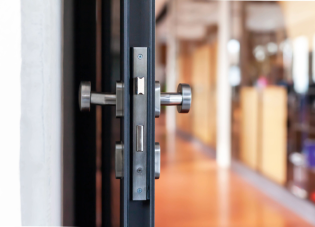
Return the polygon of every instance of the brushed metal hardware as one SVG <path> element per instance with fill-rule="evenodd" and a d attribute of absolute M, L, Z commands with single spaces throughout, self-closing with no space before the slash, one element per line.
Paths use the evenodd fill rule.
<path fill-rule="evenodd" d="M 158 81 L 156 81 L 155 84 L 155 117 L 159 117 L 160 115 L 161 106 L 171 106 L 176 105 L 177 107 L 177 111 L 180 113 L 188 113 L 190 109 L 191 105 L 191 100 L 192 96 L 191 87 L 187 84 L 181 83 L 179 84 L 177 89 L 177 93 L 173 92 L 161 93 L 160 85 Z"/>
<path fill-rule="evenodd" d="M 158 81 L 155 81 L 155 116 L 157 119 L 160 115 L 161 109 L 160 97 L 161 93 L 160 84 Z"/>
<path fill-rule="evenodd" d="M 162 93 L 160 99 L 161 105 L 164 106 L 179 105 L 183 104 L 182 103 L 183 98 L 181 94 L 173 93 Z"/>
<path fill-rule="evenodd" d="M 115 147 L 115 175 L 116 179 L 122 178 L 123 176 L 124 169 L 123 166 L 124 162 L 123 164 L 124 157 L 124 146 L 122 142 L 116 142 Z"/>
<path fill-rule="evenodd" d="M 160 149 L 160 144 L 157 142 L 155 142 L 155 179 L 159 179 L 160 177 L 160 172 L 161 158 L 160 160 L 161 155 L 160 152 L 161 154 Z"/>
<path fill-rule="evenodd" d="M 147 172 L 147 107 L 147 86 L 148 68 L 147 63 L 148 49 L 145 47 L 133 47 L 131 57 L 132 62 L 131 73 L 133 84 L 134 89 L 132 97 L 132 149 L 131 147 L 132 155 L 132 200 L 137 201 L 142 201 L 147 199 L 147 193 L 148 189 L 147 180 L 148 173 Z"/>
<path fill-rule="evenodd" d="M 137 125 L 136 130 L 136 135 L 137 139 L 136 137 L 137 143 L 137 149 L 135 149 L 139 152 L 142 152 L 143 150 L 143 126 L 141 125 Z"/>
<path fill-rule="evenodd" d="M 133 201 L 143 201 L 150 198 L 149 182 L 150 176 L 148 165 L 148 154 L 153 154 L 151 148 L 148 152 L 147 136 L 148 126 L 147 122 L 148 108 L 147 80 L 148 78 L 148 48 L 144 47 L 133 47 L 131 50 L 131 76 L 132 90 L 130 103 L 131 109 L 131 117 L 130 121 L 132 125 L 131 136 L 131 147 L 132 173 L 131 182 L 132 186 L 131 197 Z M 91 92 L 91 82 L 81 82 L 79 92 L 79 105 L 81 111 L 89 111 L 91 104 L 100 105 L 112 105 L 116 106 L 116 117 L 123 117 L 123 106 L 124 84 L 120 82 L 116 82 L 116 94 L 110 94 Z M 155 117 L 159 117 L 161 112 L 161 106 L 169 106 L 176 105 L 178 113 L 187 113 L 190 111 L 192 94 L 189 84 L 179 84 L 176 92 L 161 93 L 161 88 L 159 82 L 155 81 Z M 117 179 L 124 177 L 124 146 L 122 142 L 116 142 L 115 149 L 115 175 Z M 161 153 L 160 144 L 156 142 L 154 148 L 155 171 L 154 174 L 155 179 L 160 179 Z"/>
<path fill-rule="evenodd" d="M 177 93 L 182 95 L 182 100 L 181 105 L 177 105 L 177 111 L 180 113 L 188 113 L 190 109 L 191 105 L 191 101 L 192 97 L 191 87 L 187 84 L 182 83 L 178 85 L 177 89 Z"/>
<path fill-rule="evenodd" d="M 80 110 L 83 111 L 88 111 L 90 110 L 90 106 L 91 104 L 100 105 L 115 105 L 116 107 L 116 117 L 122 117 L 123 115 L 123 94 L 124 88 L 123 83 L 119 82 L 116 83 L 116 94 L 110 94 L 91 92 L 91 83 L 86 81 L 82 81 L 80 85 L 79 92 L 79 102 Z"/>
<path fill-rule="evenodd" d="M 116 117 L 122 117 L 123 115 L 123 102 L 124 88 L 124 84 L 121 82 L 116 82 Z"/>
<path fill-rule="evenodd" d="M 79 89 L 79 106 L 81 111 L 90 111 L 90 107 L 91 93 L 91 82 L 81 82 Z"/>
<path fill-rule="evenodd" d="M 116 95 L 114 94 L 109 94 L 95 93 L 91 93 L 91 104 L 102 105 L 116 105 Z"/>

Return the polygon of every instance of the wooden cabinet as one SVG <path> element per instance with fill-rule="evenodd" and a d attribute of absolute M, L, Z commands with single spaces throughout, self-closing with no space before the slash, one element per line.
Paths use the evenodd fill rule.
<path fill-rule="evenodd" d="M 270 178 L 280 184 L 284 184 L 286 182 L 287 148 L 287 93 L 285 88 L 279 87 L 268 87 L 262 91 L 261 98 L 261 107 L 262 105 L 261 118 L 262 123 L 261 126 L 261 159 L 259 169 L 262 173 Z"/>
<path fill-rule="evenodd" d="M 202 141 L 206 144 L 212 147 L 216 147 L 216 74 L 217 62 L 216 64 L 217 54 L 217 43 L 207 44 L 198 48 L 193 52 L 192 57 L 192 109 L 192 118 L 193 116 L 192 127 L 193 135 Z"/>
<path fill-rule="evenodd" d="M 240 156 L 240 160 L 250 167 L 260 172 L 267 177 L 280 184 L 285 184 L 286 180 L 287 164 L 287 95 L 285 88 L 281 87 L 271 86 L 259 91 L 253 87 L 244 87 L 241 91 L 241 105 Z"/>
<path fill-rule="evenodd" d="M 178 74 L 178 83 L 185 83 L 191 85 L 192 77 L 192 58 L 190 54 L 186 53 L 179 55 L 179 56 L 177 60 Z M 192 132 L 192 122 L 193 116 L 192 118 L 193 112 L 192 114 L 193 111 L 191 107 L 189 114 L 177 114 L 176 117 L 177 124 L 177 128 L 182 131 L 189 134 Z"/>
<path fill-rule="evenodd" d="M 258 90 L 253 87 L 243 87 L 240 94 L 241 108 L 241 114 L 240 121 L 241 125 L 240 130 L 240 160 L 250 167 L 256 170 L 258 169 L 259 154 L 259 97 Z"/>

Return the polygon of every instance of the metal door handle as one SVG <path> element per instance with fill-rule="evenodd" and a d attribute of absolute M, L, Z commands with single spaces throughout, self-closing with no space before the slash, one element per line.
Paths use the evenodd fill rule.
<path fill-rule="evenodd" d="M 181 83 L 179 84 L 177 89 L 177 93 L 171 93 L 169 92 L 165 93 L 161 93 L 160 90 L 160 84 L 157 80 L 155 83 L 155 117 L 159 117 L 160 116 L 160 112 L 161 106 L 177 106 L 177 109 L 179 113 L 188 113 L 190 109 L 191 105 L 191 99 L 192 95 L 191 88 L 188 84 Z"/>
<path fill-rule="evenodd" d="M 124 87 L 123 83 L 119 82 L 116 83 L 116 93 L 114 94 L 99 93 L 91 91 L 91 82 L 85 82 L 81 82 L 79 90 L 79 105 L 81 111 L 89 111 L 91 104 L 100 105 L 112 105 L 116 106 L 116 117 L 120 117 L 123 116 L 123 97 Z M 169 106 L 176 105 L 179 113 L 188 113 L 191 106 L 191 95 L 192 97 L 191 87 L 187 84 L 182 83 L 178 85 L 177 92 L 173 92 L 161 93 L 160 84 L 157 80 L 155 83 L 155 117 L 159 117 L 161 108 L 161 106 Z M 123 178 L 123 173 L 124 147 L 122 142 L 117 142 L 115 148 L 115 172 L 116 178 Z M 137 137 L 136 135 L 137 143 L 137 152 L 144 152 L 143 135 L 144 125 L 136 125 L 137 129 Z M 159 180 L 160 174 L 160 147 L 159 143 L 155 143 L 155 178 Z M 145 88 L 144 77 L 135 77 L 135 95 L 145 95 Z M 142 168 L 136 168 L 136 174 L 142 175 Z M 145 200 L 146 196 L 142 197 L 132 199 L 136 200 Z M 139 49 L 135 49 L 135 51 L 146 51 L 146 49 Z M 143 190 L 140 187 L 136 193 L 140 193 L 139 189 Z"/>
<path fill-rule="evenodd" d="M 191 99 L 192 95 L 191 88 L 188 84 L 180 83 L 177 88 L 177 93 L 173 92 L 161 93 L 160 84 L 158 81 L 155 81 L 155 116 L 156 118 L 160 116 L 161 108 L 161 106 L 177 106 L 177 111 L 180 113 L 188 113 L 191 107 Z M 159 179 L 160 177 L 160 161 L 161 163 L 160 154 L 161 152 L 159 143 L 155 142 L 155 179 Z"/>
<path fill-rule="evenodd" d="M 91 82 L 82 81 L 80 85 L 79 92 L 79 102 L 80 110 L 83 111 L 90 111 L 90 106 L 91 104 L 100 105 L 115 105 L 116 107 L 116 117 L 120 117 L 123 116 L 123 104 L 122 100 L 123 96 L 123 92 L 124 88 L 123 83 L 119 82 L 116 83 L 116 94 L 111 94 L 101 93 L 91 92 Z"/>

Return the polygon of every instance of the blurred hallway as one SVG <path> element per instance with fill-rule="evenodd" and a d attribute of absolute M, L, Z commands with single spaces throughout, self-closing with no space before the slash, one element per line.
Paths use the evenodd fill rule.
<path fill-rule="evenodd" d="M 202 147 L 192 141 L 188 141 L 178 136 L 166 135 L 164 117 L 163 114 L 160 119 L 156 119 L 156 141 L 159 141 L 161 145 L 161 175 L 160 179 L 156 181 L 156 227 L 163 227 L 260 227 L 311 226 L 299 217 L 269 198 L 247 183 L 239 176 L 229 170 L 219 170 L 216 163 Z"/>

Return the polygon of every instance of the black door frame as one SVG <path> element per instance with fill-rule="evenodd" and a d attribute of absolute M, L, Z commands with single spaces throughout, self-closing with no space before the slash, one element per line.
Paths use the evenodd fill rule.
<path fill-rule="evenodd" d="M 121 81 L 124 82 L 124 116 L 121 120 L 120 138 L 124 144 L 124 177 L 120 181 L 120 202 L 121 206 L 120 227 L 153 227 L 155 221 L 154 217 L 155 195 L 155 157 L 154 153 L 155 135 L 154 97 L 155 83 L 155 0 L 120 0 L 121 15 L 120 62 Z M 96 0 L 67 0 L 64 4 L 64 58 L 63 62 L 64 78 L 63 92 L 64 100 L 63 106 L 64 122 L 63 137 L 64 160 L 63 167 L 63 195 L 64 199 L 63 206 L 63 225 L 96 226 L 96 118 L 95 107 L 92 107 L 89 113 L 80 112 L 78 105 L 78 89 L 81 81 L 91 81 L 93 91 L 95 90 L 96 80 Z M 131 96 L 130 55 L 132 47 L 148 47 L 148 68 L 147 91 L 148 95 L 147 108 L 147 162 L 149 173 L 147 178 L 149 195 L 146 201 L 131 201 L 131 146 L 132 124 L 130 116 L 131 106 L 130 98 Z M 114 115 L 103 109 L 102 123 L 103 141 L 102 158 L 102 171 L 102 226 L 111 226 L 111 222 L 106 220 L 111 217 L 110 201 L 111 197 L 110 188 L 110 158 L 113 151 L 110 122 Z M 111 6 L 110 1 L 102 1 L 102 88 L 104 92 L 111 92 L 109 85 L 113 80 L 110 68 L 103 67 L 110 62 L 110 14 Z"/>
<path fill-rule="evenodd" d="M 91 108 L 90 112 L 80 112 L 78 104 L 78 89 L 81 81 L 91 81 L 92 87 L 92 91 L 96 89 L 96 0 L 73 0 L 74 15 L 73 28 L 73 39 L 74 77 L 73 101 L 74 115 L 74 202 L 74 226 L 96 226 L 96 111 L 95 106 Z"/>
<path fill-rule="evenodd" d="M 155 130 L 154 102 L 155 80 L 155 0 L 121 0 L 121 78 L 125 85 L 124 101 L 124 117 L 122 120 L 121 137 L 124 144 L 124 177 L 121 181 L 121 212 L 121 227 L 153 227 L 155 222 L 154 214 L 155 200 L 155 162 L 154 158 Z M 132 201 L 131 196 L 131 175 L 132 171 L 131 160 L 131 148 L 132 123 L 130 117 L 131 108 L 130 103 L 130 97 L 132 97 L 130 66 L 131 59 L 130 56 L 132 47 L 148 47 L 148 77 L 147 84 L 148 88 L 147 131 L 147 161 L 149 173 L 148 175 L 149 189 L 149 196 L 147 201 Z"/>

